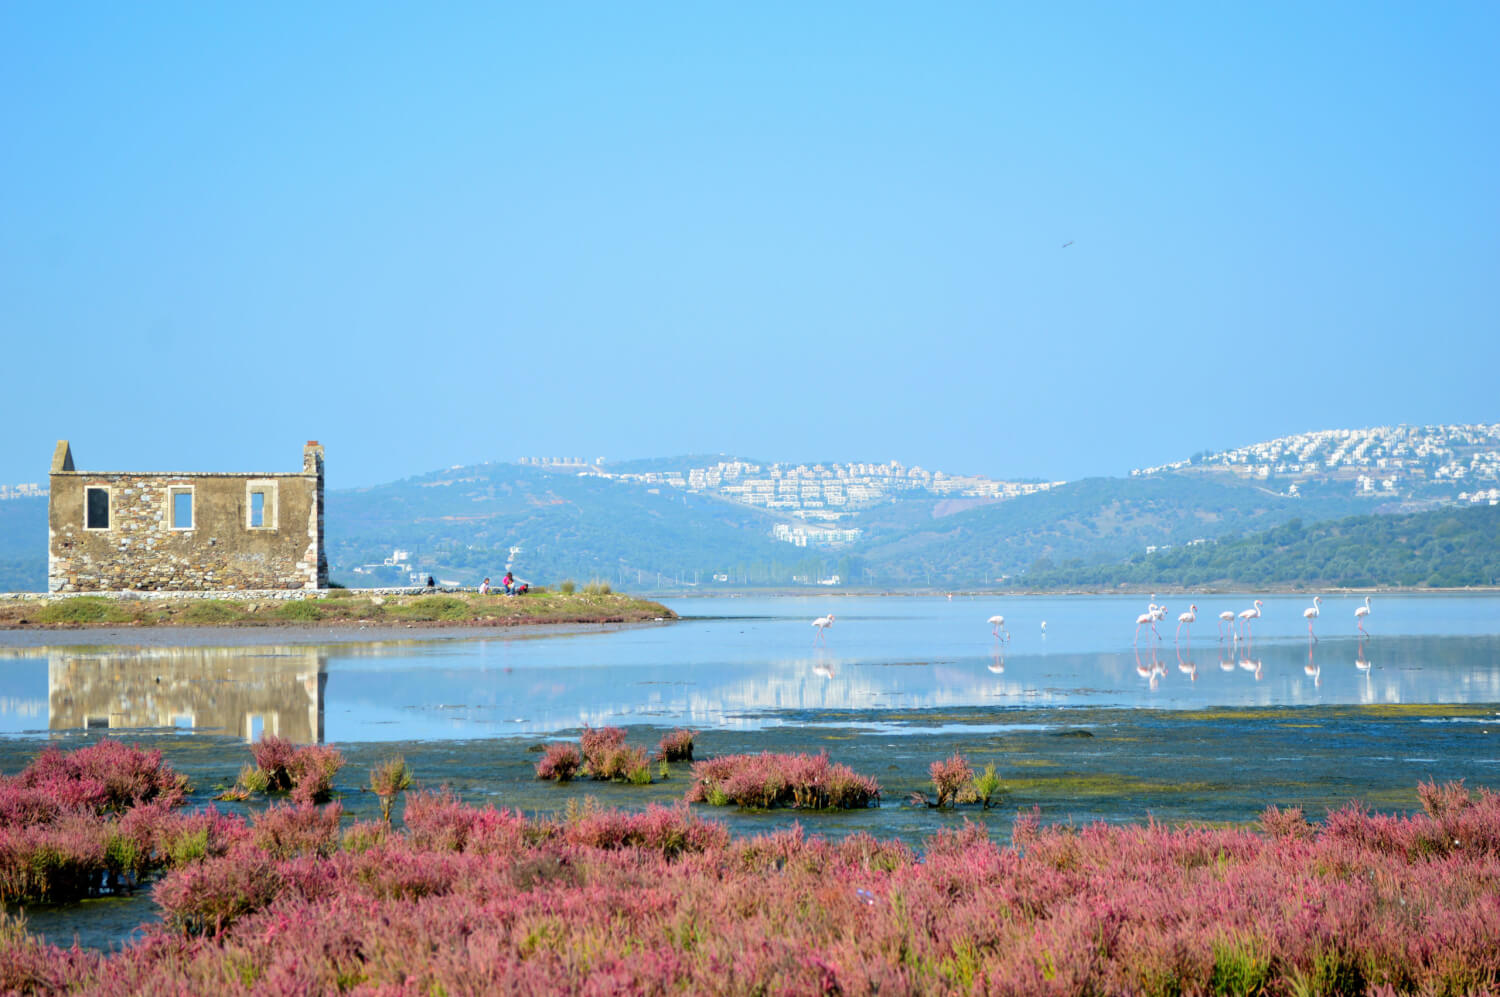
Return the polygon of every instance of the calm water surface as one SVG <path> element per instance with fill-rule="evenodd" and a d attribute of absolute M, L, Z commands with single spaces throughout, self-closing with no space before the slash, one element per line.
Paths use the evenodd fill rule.
<path fill-rule="evenodd" d="M 470 640 L 426 639 L 401 642 L 245 648 L 56 648 L 0 653 L 0 733 L 163 727 L 254 737 L 267 728 L 298 740 L 348 742 L 435 740 L 554 734 L 589 724 L 679 724 L 741 730 L 825 722 L 896 730 L 929 728 L 944 710 L 977 710 L 1002 727 L 1016 707 L 1086 707 L 1188 709 L 1208 707 L 1500 702 L 1500 597 L 1376 596 L 1367 639 L 1355 633 L 1354 598 L 1327 599 L 1309 642 L 1300 597 L 1268 597 L 1247 641 L 1219 640 L 1216 614 L 1249 607 L 1252 596 L 1203 597 L 1190 635 L 1175 639 L 1176 617 L 1189 600 L 1173 598 L 1159 642 L 1147 631 L 1131 646 L 1142 597 L 959 598 L 877 597 L 684 599 L 671 603 L 684 622 L 553 635 L 508 635 Z M 1004 614 L 1010 641 L 995 640 L 986 618 Z M 809 621 L 828 612 L 837 620 L 820 640 Z"/>

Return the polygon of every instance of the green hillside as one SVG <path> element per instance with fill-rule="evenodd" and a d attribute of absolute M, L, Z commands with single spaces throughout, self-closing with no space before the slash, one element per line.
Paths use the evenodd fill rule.
<path fill-rule="evenodd" d="M 1022 572 L 1075 560 L 1084 564 L 1115 563 L 1150 546 L 1183 544 L 1198 538 L 1210 539 L 1273 526 L 1297 517 L 1307 520 L 1339 517 L 1371 505 L 1351 497 L 1289 498 L 1247 484 L 1213 481 L 1194 476 L 1160 475 L 1125 479 L 1089 478 L 1037 493 L 885 533 L 871 528 L 869 542 L 859 550 L 866 576 L 878 576 L 884 585 L 937 585 L 993 584 L 1004 578 L 1014 582 Z"/>
<path fill-rule="evenodd" d="M 1448 587 L 1500 584 L 1500 507 L 1482 506 L 1408 514 L 1359 516 L 1308 525 L 1296 518 L 1279 527 L 1236 540 L 1175 548 L 1108 564 L 1067 564 L 1031 571 L 1025 579 L 1028 587 L 1110 587 L 1124 583 L 1151 586 L 1248 586 L 1301 583 L 1311 587 L 1425 586 Z"/>
<path fill-rule="evenodd" d="M 770 539 L 772 521 L 763 513 L 704 496 L 510 464 L 491 464 L 445 471 L 373 488 L 329 493 L 327 518 L 330 564 L 334 577 L 347 584 L 368 584 L 352 568 L 388 557 L 395 546 L 412 551 L 422 569 L 466 582 L 502 572 L 511 546 L 522 548 L 513 562 L 518 575 L 542 583 L 597 577 L 628 588 L 641 584 L 656 585 L 658 572 L 664 581 L 709 582 L 714 573 L 726 573 L 745 584 L 787 584 L 792 574 L 818 572 L 820 558 Z"/>

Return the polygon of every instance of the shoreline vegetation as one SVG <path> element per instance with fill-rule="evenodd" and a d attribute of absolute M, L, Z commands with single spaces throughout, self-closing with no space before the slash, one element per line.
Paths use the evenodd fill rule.
<path fill-rule="evenodd" d="M 1418 784 L 1421 811 L 1397 816 L 1350 803 L 1313 822 L 1297 807 L 1265 806 L 1253 825 L 1044 823 L 1038 809 L 1016 811 L 1008 845 L 992 841 L 982 824 L 936 822 L 919 848 L 856 831 L 838 839 L 807 833 L 800 824 L 738 837 L 690 803 L 615 810 L 587 797 L 552 817 L 466 802 L 449 789 L 419 789 L 399 756 L 368 773 L 382 818 L 359 819 L 328 779 L 344 762 L 336 748 L 320 747 L 311 767 L 297 765 L 304 748 L 267 740 L 251 749 L 269 797 L 288 794 L 269 783 L 277 766 L 317 777 L 307 792 L 292 774 L 290 796 L 244 814 L 187 806 L 188 784 L 160 755 L 106 739 L 72 753 L 46 747 L 20 773 L 0 777 L 0 988 L 10 993 L 313 992 L 465 993 L 593 991 L 619 993 L 1483 993 L 1500 984 L 1500 795 L 1456 782 Z M 24 906 L 151 891 L 157 914 L 131 941 L 108 952 L 59 946 L 30 931 Z M 931 765 L 934 786 L 951 799 L 968 763 L 959 755 Z"/>
<path fill-rule="evenodd" d="M 0 602 L 0 629 L 49 630 L 121 628 L 207 627 L 211 628 L 308 627 L 318 628 L 385 627 L 438 628 L 455 627 L 504 628 L 530 625 L 634 623 L 677 619 L 677 615 L 660 603 L 591 586 L 570 592 L 533 589 L 523 596 L 470 592 L 441 592 L 433 594 L 371 594 L 349 589 L 329 589 L 305 598 L 232 597 L 216 598 L 160 596 L 140 592 L 128 598 L 82 595 Z"/>

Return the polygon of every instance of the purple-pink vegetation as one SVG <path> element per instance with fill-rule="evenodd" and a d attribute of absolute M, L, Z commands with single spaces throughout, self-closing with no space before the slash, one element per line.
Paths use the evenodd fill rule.
<path fill-rule="evenodd" d="M 577 774 L 582 761 L 578 748 L 570 743 L 555 743 L 548 745 L 542 759 L 536 766 L 537 779 L 561 782 L 568 782 Z"/>
<path fill-rule="evenodd" d="M 973 772 L 968 762 L 961 754 L 956 753 L 948 759 L 931 763 L 929 771 L 937 796 L 937 806 L 941 808 L 951 806 L 960 801 L 960 796 L 969 786 L 973 778 Z"/>
<path fill-rule="evenodd" d="M 594 778 L 600 778 L 599 773 L 607 768 L 609 757 L 624 746 L 626 735 L 624 729 L 613 727 L 604 727 L 596 728 L 585 725 L 580 736 L 580 745 L 585 767 Z"/>
<path fill-rule="evenodd" d="M 764 753 L 722 756 L 693 763 L 693 782 L 686 795 L 687 801 L 765 809 L 781 806 L 812 809 L 850 809 L 879 804 L 880 789 L 875 780 L 858 774 L 847 766 L 830 762 L 826 752 L 817 755 Z"/>
<path fill-rule="evenodd" d="M 107 739 L 68 753 L 49 746 L 18 775 L 0 778 L 0 902 L 62 902 L 126 887 L 171 860 L 158 846 L 156 826 L 177 816 L 171 810 L 182 803 L 187 781 L 163 762 L 159 751 L 149 752 Z"/>
<path fill-rule="evenodd" d="M 308 829 L 317 845 L 277 861 L 249 839 L 169 873 L 156 892 L 165 919 L 126 949 L 108 956 L 52 948 L 0 919 L 0 984 L 16 989 L 80 990 L 95 993 L 260 991 L 421 993 L 576 991 L 619 992 L 925 993 L 1492 992 L 1500 985 L 1500 796 L 1447 786 L 1422 792 L 1429 813 L 1385 818 L 1348 806 L 1317 827 L 1284 810 L 1262 815 L 1271 832 L 1146 825 L 1041 826 L 1035 813 L 1018 817 L 1014 847 L 999 847 L 977 823 L 936 833 L 919 850 L 857 834 L 837 843 L 805 834 L 800 826 L 739 840 L 682 806 L 631 814 L 587 809 L 563 819 L 529 819 L 507 811 L 466 806 L 448 793 L 412 794 L 405 835 L 376 824 L 361 851 L 324 851 L 323 815 L 285 810 L 274 818 Z"/>
<path fill-rule="evenodd" d="M 678 728 L 662 737 L 657 748 L 656 757 L 660 760 L 668 762 L 683 761 L 692 761 L 695 739 L 698 732 L 683 728 Z"/>

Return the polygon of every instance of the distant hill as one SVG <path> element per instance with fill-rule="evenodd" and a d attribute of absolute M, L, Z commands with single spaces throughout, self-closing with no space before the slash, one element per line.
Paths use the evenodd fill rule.
<path fill-rule="evenodd" d="M 869 545 L 859 551 L 866 573 L 892 585 L 1028 583 L 1025 573 L 1072 561 L 1084 564 L 1119 561 L 1146 548 L 1235 535 L 1299 518 L 1310 520 L 1343 516 L 1372 506 L 1352 496 L 1293 499 L 1242 482 L 1210 480 L 1187 475 L 1158 475 L 1127 479 L 1094 478 L 1073 482 L 1044 491 L 883 534 L 872 524 Z"/>
<path fill-rule="evenodd" d="M 1342 430 L 1304 434 L 1231 450 L 1208 452 L 1120 479 L 1094 478 L 1064 483 L 950 474 L 897 463 L 770 464 L 717 454 L 600 463 L 584 458 L 543 458 L 451 468 L 369 488 L 332 490 L 326 497 L 330 575 L 347 585 L 405 584 L 413 573 L 469 584 L 513 570 L 537 584 L 597 578 L 626 589 L 752 586 L 783 587 L 821 582 L 876 588 L 1152 583 L 1149 573 L 1171 564 L 1185 578 L 1204 578 L 1229 566 L 1200 559 L 1236 540 L 1296 520 L 1305 531 L 1323 520 L 1485 502 L 1500 495 L 1500 424 Z M 0 500 L 0 588 L 39 590 L 45 586 L 47 501 L 41 498 Z M 1403 578 L 1476 577 L 1463 552 L 1435 546 L 1421 573 L 1414 562 L 1398 573 Z M 1150 548 L 1182 548 L 1191 552 L 1142 563 Z M 1234 577 L 1252 582 L 1241 562 Z"/>
<path fill-rule="evenodd" d="M 347 584 L 364 584 L 362 565 L 379 564 L 399 547 L 410 552 L 421 571 L 475 584 L 485 575 L 499 577 L 516 546 L 514 568 L 521 577 L 544 583 L 599 578 L 621 586 L 656 585 L 658 572 L 666 583 L 711 582 L 713 573 L 732 574 L 738 583 L 785 585 L 807 552 L 770 539 L 772 520 L 766 514 L 700 495 L 527 466 L 490 464 L 444 471 L 383 486 L 329 493 L 327 521 L 330 564 L 335 578 Z"/>
<path fill-rule="evenodd" d="M 1032 572 L 1026 580 L 1029 587 L 1111 587 L 1119 584 L 1201 586 L 1303 584 L 1309 587 L 1455 587 L 1500 584 L 1500 506 L 1484 506 L 1398 515 L 1364 515 L 1309 525 L 1298 519 L 1248 537 L 1137 555 L 1122 563 L 1060 565 Z"/>
<path fill-rule="evenodd" d="M 1274 491 L 1304 496 L 1332 494 L 1369 496 L 1405 504 L 1411 511 L 1436 505 L 1500 498 L 1500 423 L 1488 424 L 1412 426 L 1405 425 L 1319 431 L 1287 436 L 1229 450 L 1205 451 L 1160 467 L 1133 470 L 1131 476 L 1148 476 L 1163 473 L 1183 473 L 1254 482 Z"/>

